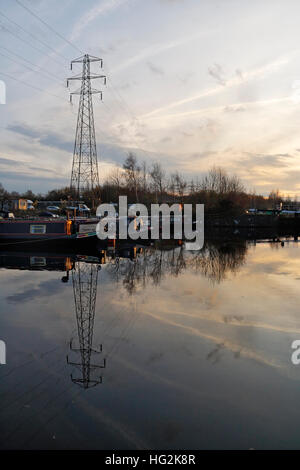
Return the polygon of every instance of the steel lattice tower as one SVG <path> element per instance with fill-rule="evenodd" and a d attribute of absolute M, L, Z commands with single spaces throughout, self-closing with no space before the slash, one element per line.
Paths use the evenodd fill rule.
<path fill-rule="evenodd" d="M 76 262 L 75 268 L 72 272 L 72 277 L 74 296 L 77 324 L 79 347 L 75 348 L 71 339 L 70 346 L 70 350 L 80 353 L 81 358 L 81 362 L 70 362 L 67 356 L 67 362 L 72 365 L 77 367 L 80 371 L 80 377 L 75 378 L 71 375 L 71 380 L 84 388 L 92 387 L 102 382 L 102 378 L 94 374 L 100 368 L 104 368 L 106 364 L 104 359 L 102 365 L 91 363 L 93 354 L 98 354 L 102 352 L 102 345 L 97 349 L 93 349 L 93 333 L 97 292 L 97 285 L 99 265 L 94 263 Z"/>
<path fill-rule="evenodd" d="M 82 63 L 82 74 L 73 76 L 67 79 L 67 87 L 70 80 L 81 80 L 81 85 L 80 89 L 74 92 L 70 93 L 70 100 L 72 103 L 72 95 L 76 94 L 80 95 L 76 132 L 73 156 L 73 160 L 70 187 L 75 193 L 77 197 L 81 197 L 84 191 L 92 191 L 99 186 L 99 179 L 97 155 L 94 121 L 92 95 L 98 93 L 102 100 L 102 91 L 91 88 L 91 79 L 101 78 L 106 85 L 106 77 L 103 75 L 91 74 L 90 65 L 93 62 L 100 62 L 101 69 L 103 64 L 102 59 L 86 54 L 85 55 L 71 61 L 71 70 L 74 63 Z"/>

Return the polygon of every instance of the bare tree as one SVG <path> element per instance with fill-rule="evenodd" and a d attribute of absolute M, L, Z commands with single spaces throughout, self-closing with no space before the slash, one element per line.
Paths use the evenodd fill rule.
<path fill-rule="evenodd" d="M 9 200 L 9 194 L 4 188 L 2 184 L 0 182 L 0 197 L 1 209 L 5 208 L 4 207 L 5 202 L 8 202 Z"/>
<path fill-rule="evenodd" d="M 148 178 L 147 169 L 147 165 L 145 161 L 143 161 L 142 164 L 142 170 L 141 168 L 142 174 L 142 190 L 145 195 L 148 190 Z"/>
<path fill-rule="evenodd" d="M 175 174 L 171 174 L 169 180 L 168 186 L 168 190 L 170 191 L 173 196 L 173 200 L 175 201 L 176 195 L 176 179 Z"/>
<path fill-rule="evenodd" d="M 224 195 L 230 193 L 240 193 L 244 191 L 244 188 L 238 177 L 234 175 L 232 176 L 228 176 L 225 170 L 220 167 L 214 167 L 209 170 L 208 174 L 203 179 L 201 185 L 201 189 L 205 191 L 212 191 L 220 195 Z"/>
<path fill-rule="evenodd" d="M 272 190 L 269 195 L 269 200 L 271 203 L 273 208 L 276 209 L 283 200 L 281 195 L 279 189 L 275 190 Z"/>
<path fill-rule="evenodd" d="M 176 189 L 176 190 L 181 198 L 183 198 L 184 195 L 187 187 L 187 183 L 183 177 L 183 176 L 180 175 L 178 171 L 174 174 Z"/>
<path fill-rule="evenodd" d="M 109 183 L 116 187 L 118 193 L 118 195 L 123 184 L 123 181 L 124 175 L 119 167 L 115 167 L 110 173 L 108 177 L 108 179 Z"/>
<path fill-rule="evenodd" d="M 156 202 L 158 202 L 158 198 L 157 196 L 159 192 L 161 199 L 162 195 L 166 188 L 165 176 L 165 172 L 162 168 L 160 163 L 153 163 L 152 166 L 150 173 L 151 182 L 151 186 L 153 190 L 155 193 L 156 198 Z"/>
<path fill-rule="evenodd" d="M 140 182 L 140 172 L 141 170 L 137 162 L 137 158 L 134 154 L 130 152 L 127 157 L 123 165 L 123 169 L 125 170 L 125 177 L 127 184 L 128 189 L 135 192 L 136 200 L 138 203 L 138 190 Z"/>

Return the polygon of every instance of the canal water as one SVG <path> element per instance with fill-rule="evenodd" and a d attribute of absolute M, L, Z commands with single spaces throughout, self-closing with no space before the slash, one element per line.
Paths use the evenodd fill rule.
<path fill-rule="evenodd" d="M 292 240 L 283 244 L 239 241 L 229 242 L 207 242 L 202 252 L 188 252 L 183 245 L 136 247 L 128 246 L 116 251 L 100 251 L 83 255 L 71 253 L 0 252 L 0 339 L 6 343 L 6 365 L 0 365 L 0 449 L 273 449 L 299 448 L 300 396 L 300 366 L 292 363 L 292 342 L 300 338 L 300 245 Z"/>

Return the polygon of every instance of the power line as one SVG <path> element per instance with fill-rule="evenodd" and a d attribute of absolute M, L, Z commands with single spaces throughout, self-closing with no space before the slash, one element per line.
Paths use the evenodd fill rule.
<path fill-rule="evenodd" d="M 108 81 L 108 86 L 111 90 L 112 92 L 119 101 L 119 102 L 126 113 L 130 118 L 136 121 L 138 121 L 138 119 L 133 112 L 129 107 L 125 100 L 118 91 L 113 85 L 112 80 L 110 77 Z"/>
<path fill-rule="evenodd" d="M 108 83 L 108 88 L 112 93 L 111 95 L 115 102 L 116 103 L 118 104 L 119 108 L 123 110 L 131 120 L 135 121 L 138 124 L 140 124 L 140 121 L 127 104 L 125 100 L 117 90 L 113 87 L 112 82 L 110 78 L 108 78 L 107 85 Z M 136 139 L 133 135 L 132 140 L 135 145 L 135 148 L 144 154 L 144 155 L 152 160 L 152 158 L 149 152 L 144 149 L 141 148 Z"/>
<path fill-rule="evenodd" d="M 18 79 L 11 75 L 5 72 L 1 71 L 0 70 L 0 75 L 3 75 L 8 77 L 29 87 L 35 89 L 44 93 L 46 93 L 51 96 L 58 98 L 59 100 L 63 99 L 57 95 L 56 95 L 41 88 L 34 85 L 28 83 L 22 80 Z"/>
<path fill-rule="evenodd" d="M 64 56 L 56 51 L 53 47 L 48 45 L 47 43 L 43 41 L 33 34 L 14 21 L 12 20 L 3 13 L 1 12 L 0 11 L 0 15 L 4 17 L 7 20 L 18 27 L 19 28 L 24 32 L 29 35 L 34 39 L 39 42 L 44 46 L 48 48 L 53 52 L 65 60 L 68 61 L 69 59 Z"/>
<path fill-rule="evenodd" d="M 36 70 L 35 70 L 31 67 L 28 66 L 24 64 L 22 64 L 18 61 L 0 52 L 0 54 L 1 56 L 6 58 L 12 61 L 17 64 L 22 66 L 33 72 L 38 73 L 44 76 L 48 79 L 53 80 L 53 78 L 51 77 L 47 77 L 47 75 L 43 72 Z M 55 79 L 58 83 L 60 81 L 56 79 Z"/>
<path fill-rule="evenodd" d="M 3 46 L 0 46 L 1 48 L 2 49 L 13 55 L 22 60 L 37 68 L 42 72 L 48 74 L 50 77 L 55 78 L 59 80 L 61 80 L 60 77 L 57 76 L 39 66 L 38 66 L 32 62 L 26 59 L 7 48 Z"/>
<path fill-rule="evenodd" d="M 110 71 L 107 65 L 106 64 L 106 68 L 108 73 L 107 86 L 109 91 L 110 90 L 111 91 L 111 95 L 115 102 L 119 107 L 121 109 L 126 113 L 129 118 L 129 119 L 134 121 L 139 125 L 140 125 L 140 121 L 139 119 L 131 109 L 124 98 L 123 98 L 121 94 L 116 88 L 113 84 L 112 80 L 110 76 Z M 133 143 L 134 143 L 137 150 L 141 151 L 144 155 L 152 160 L 152 158 L 149 152 L 141 148 L 138 143 L 135 137 L 133 135 L 132 137 Z"/>
<path fill-rule="evenodd" d="M 27 44 L 38 52 L 44 56 L 45 56 L 45 52 L 39 48 L 33 45 L 29 42 L 23 38 L 18 35 L 18 33 L 12 31 L 5 26 L 6 25 L 0 22 L 0 24 L 5 31 L 6 31 L 18 39 L 23 43 Z M 48 55 L 48 57 L 59 65 L 59 66 L 64 65 L 63 63 Z"/>
<path fill-rule="evenodd" d="M 20 0 L 15 0 L 17 4 L 27 11 L 31 15 L 38 20 L 52 32 L 69 45 L 81 53 L 84 53 L 78 47 L 56 30 L 44 20 L 37 14 L 28 7 L 23 4 Z M 113 85 L 111 78 L 109 86 L 111 90 L 114 99 L 117 103 L 125 112 L 132 120 L 139 124 L 139 120 L 129 107 L 124 99 L 118 91 Z M 64 58 L 66 58 L 55 51 L 52 47 L 40 40 L 35 36 L 24 29 L 24 28 L 8 18 L 7 16 L 0 12 L 0 14 L 31 36 L 37 40 L 42 44 L 52 50 L 57 54 Z M 137 149 L 143 152 L 146 156 L 149 155 L 146 151 L 142 149 L 137 145 L 137 142 L 134 137 L 133 139 Z M 40 52 L 41 52 L 38 48 L 34 48 Z M 8 30 L 11 34 L 15 34 L 14 33 Z M 30 43 L 28 44 L 33 47 Z M 37 87 L 34 88 L 38 89 Z M 38 90 L 42 91 L 41 89 Z"/>
<path fill-rule="evenodd" d="M 134 114 L 124 99 L 118 91 L 113 85 L 110 79 L 109 89 L 110 87 L 113 97 L 115 101 L 131 119 L 139 123 L 138 118 Z M 81 53 L 83 53 L 79 48 L 66 38 L 58 32 L 44 20 L 38 15 L 29 8 L 23 4 L 20 0 L 15 0 L 18 4 L 34 17 L 37 19 L 51 31 L 71 46 L 77 50 Z M 0 12 L 0 14 L 10 21 L 15 24 L 28 34 L 35 38 L 44 45 L 52 50 L 56 53 L 56 51 L 48 45 L 41 41 L 33 35 L 29 33 L 23 28 L 15 22 L 10 19 Z M 134 137 L 134 142 L 138 150 L 142 151 L 143 153 L 147 155 L 147 152 L 139 147 L 135 138 Z M 9 31 L 11 34 L 15 34 L 13 32 Z M 37 51 L 41 52 L 38 48 Z M 33 47 L 30 43 L 28 44 Z"/>
<path fill-rule="evenodd" d="M 15 0 L 17 4 L 21 6 L 23 8 L 33 16 L 37 19 L 51 31 L 67 43 L 72 47 L 78 51 L 82 54 L 84 53 L 75 45 L 69 40 L 63 36 L 63 35 L 58 32 L 44 20 L 40 17 L 34 12 L 18 0 Z"/>
<path fill-rule="evenodd" d="M 107 65 L 106 64 L 106 68 L 108 72 L 109 77 L 108 86 L 114 94 L 116 96 L 119 98 L 119 103 L 120 101 L 121 105 L 125 111 L 130 117 L 138 122 L 139 122 L 139 119 L 131 109 L 126 101 L 119 91 L 116 88 L 113 84 L 113 82 L 110 75 L 110 71 Z"/>

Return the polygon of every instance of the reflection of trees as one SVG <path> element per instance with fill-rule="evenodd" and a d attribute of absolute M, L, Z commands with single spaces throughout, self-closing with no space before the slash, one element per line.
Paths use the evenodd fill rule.
<path fill-rule="evenodd" d="M 200 271 L 205 277 L 207 277 L 213 281 L 219 283 L 225 279 L 228 271 L 234 273 L 245 263 L 245 256 L 247 251 L 247 247 L 245 243 L 233 244 L 228 243 L 220 245 L 208 244 L 204 247 L 202 255 L 200 257 L 196 257 L 195 262 L 196 269 Z"/>
<path fill-rule="evenodd" d="M 201 251 L 194 252 L 185 250 L 184 246 L 178 246 L 169 250 L 157 249 L 152 246 L 140 248 L 130 259 L 124 258 L 119 253 L 115 258 L 110 260 L 108 271 L 115 280 L 121 280 L 129 294 L 133 294 L 138 287 L 144 287 L 150 280 L 155 285 L 159 285 L 164 278 L 168 276 L 178 276 L 186 270 L 201 274 L 208 278 L 213 282 L 220 282 L 224 280 L 228 272 L 236 272 L 244 263 L 247 247 L 245 242 L 235 243 L 218 244 L 206 243 Z"/>

